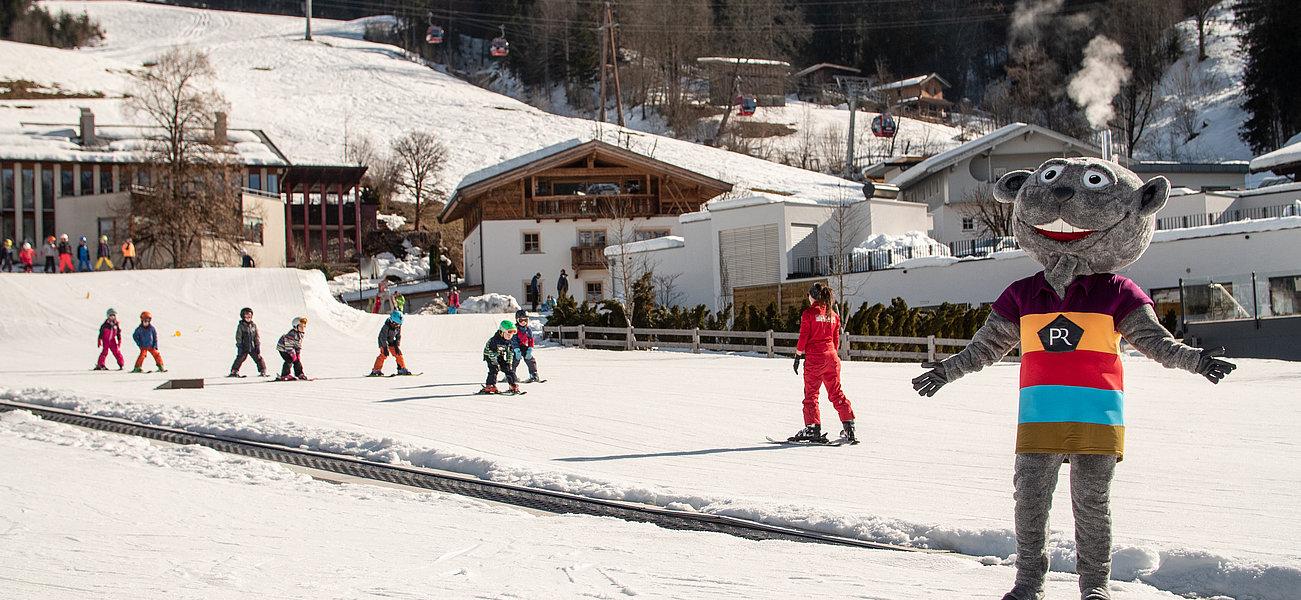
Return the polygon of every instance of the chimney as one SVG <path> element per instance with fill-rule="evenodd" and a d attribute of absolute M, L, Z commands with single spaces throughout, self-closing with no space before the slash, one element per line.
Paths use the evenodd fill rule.
<path fill-rule="evenodd" d="M 1108 129 L 1103 129 L 1101 133 L 1102 159 L 1110 161 L 1114 160 L 1112 144 L 1112 132 Z"/>
<path fill-rule="evenodd" d="M 212 146 L 226 146 L 228 143 L 228 118 L 226 112 L 217 112 L 215 116 L 214 128 L 212 138 Z"/>
<path fill-rule="evenodd" d="M 91 109 L 84 107 L 80 109 L 80 128 L 81 144 L 84 146 L 93 146 L 97 144 L 94 115 Z"/>

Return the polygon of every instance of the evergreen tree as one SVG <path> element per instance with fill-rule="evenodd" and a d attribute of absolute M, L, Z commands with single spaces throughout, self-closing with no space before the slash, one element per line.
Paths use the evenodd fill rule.
<path fill-rule="evenodd" d="M 1297 34 L 1301 21 L 1301 3 L 1294 0 L 1242 0 L 1237 6 L 1237 17 L 1242 33 L 1242 47 L 1246 57 L 1244 80 L 1246 96 L 1243 106 L 1250 114 L 1242 136 L 1257 153 L 1275 150 L 1301 129 L 1301 80 L 1297 76 L 1296 60 L 1301 54 L 1301 35 Z"/>

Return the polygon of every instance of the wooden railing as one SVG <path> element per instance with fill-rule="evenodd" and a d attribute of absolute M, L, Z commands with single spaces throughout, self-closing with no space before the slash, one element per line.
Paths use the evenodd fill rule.
<path fill-rule="evenodd" d="M 652 195 L 613 195 L 609 196 L 537 196 L 527 203 L 526 217 L 533 218 L 575 219 L 580 218 L 620 218 L 649 217 L 658 215 L 656 197 Z"/>
<path fill-rule="evenodd" d="M 576 246 L 571 249 L 572 266 L 575 271 L 582 270 L 601 270 L 607 268 L 607 263 L 604 254 L 604 246 Z"/>
<path fill-rule="evenodd" d="M 597 327 L 580 325 L 576 326 L 546 326 L 543 331 L 561 345 L 583 348 L 650 349 L 667 348 L 686 349 L 698 354 L 701 350 L 760 353 L 770 358 L 794 355 L 799 333 L 720 331 L 716 330 Z M 841 359 L 938 360 L 950 356 L 969 344 L 970 340 L 949 338 L 849 335 L 841 333 Z"/>

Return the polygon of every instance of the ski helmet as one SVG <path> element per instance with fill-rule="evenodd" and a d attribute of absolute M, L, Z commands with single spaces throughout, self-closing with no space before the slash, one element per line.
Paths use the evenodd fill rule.
<path fill-rule="evenodd" d="M 108 243 L 108 239 L 107 235 L 101 235 L 100 238 L 100 242 L 104 243 Z"/>
<path fill-rule="evenodd" d="M 403 315 L 401 312 L 394 310 L 389 314 L 389 320 L 398 325 L 401 325 L 403 322 Z"/>
<path fill-rule="evenodd" d="M 240 310 L 240 317 L 242 318 L 247 315 L 253 315 L 253 310 L 249 307 L 245 307 Z"/>
<path fill-rule="evenodd" d="M 517 319 L 529 317 L 527 311 L 523 309 L 520 309 L 515 312 L 515 318 Z"/>
<path fill-rule="evenodd" d="M 11 247 L 13 244 L 13 240 L 11 239 L 6 238 L 4 243 L 5 247 Z"/>
<path fill-rule="evenodd" d="M 152 316 L 150 312 L 148 311 L 143 311 L 140 315 L 140 319 L 143 320 L 152 320 Z"/>
<path fill-rule="evenodd" d="M 87 238 L 85 236 L 81 236 L 80 238 L 80 242 L 84 244 L 85 243 L 87 242 Z"/>
<path fill-rule="evenodd" d="M 292 322 L 292 327 L 296 328 L 301 325 L 305 327 L 309 321 L 306 317 L 295 317 Z"/>
<path fill-rule="evenodd" d="M 23 247 L 23 249 L 31 249 L 32 245 L 28 242 L 24 242 Z"/>
<path fill-rule="evenodd" d="M 501 321 L 499 331 L 516 331 L 516 327 L 514 323 L 508 320 Z"/>
<path fill-rule="evenodd" d="M 109 308 L 106 312 L 106 317 L 112 317 L 117 315 L 117 311 L 113 308 Z"/>
<path fill-rule="evenodd" d="M 62 241 L 66 241 L 69 239 L 67 234 L 65 233 L 63 234 L 61 234 L 60 238 Z"/>

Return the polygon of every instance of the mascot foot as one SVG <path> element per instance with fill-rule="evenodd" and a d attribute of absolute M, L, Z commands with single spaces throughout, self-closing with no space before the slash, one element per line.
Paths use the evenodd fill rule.
<path fill-rule="evenodd" d="M 1096 587 L 1082 590 L 1081 594 L 1081 600 L 1110 600 L 1111 598 L 1108 588 L 1104 587 Z"/>
<path fill-rule="evenodd" d="M 1034 590 L 1021 586 L 1015 586 L 1012 590 L 1003 596 L 1001 600 L 1043 600 L 1046 594 L 1041 590 Z"/>

